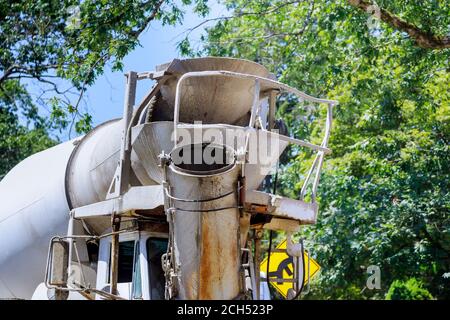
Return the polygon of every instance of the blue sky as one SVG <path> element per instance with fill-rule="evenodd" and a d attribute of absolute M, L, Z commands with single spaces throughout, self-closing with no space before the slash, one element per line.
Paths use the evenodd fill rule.
<path fill-rule="evenodd" d="M 198 25 L 206 19 L 227 15 L 226 9 L 215 1 L 209 1 L 210 11 L 209 15 L 203 19 L 192 12 L 192 8 L 187 8 L 185 16 L 181 25 L 173 26 L 164 26 L 158 21 L 152 23 L 140 36 L 140 45 L 123 59 L 123 72 L 112 72 L 109 63 L 105 68 L 104 72 L 87 91 L 80 106 L 82 111 L 88 111 L 92 116 L 93 126 L 114 118 L 122 117 L 125 82 L 124 72 L 135 71 L 140 72 L 153 70 L 155 66 L 170 61 L 175 58 L 182 58 L 177 50 L 177 43 L 183 39 L 188 29 Z M 32 96 L 36 99 L 42 94 L 42 90 L 50 88 L 36 81 L 30 80 L 24 82 Z M 201 45 L 199 39 L 205 27 L 212 26 L 214 22 L 205 24 L 191 32 L 189 37 L 194 48 Z M 152 84 L 151 80 L 138 81 L 137 102 L 141 99 L 150 88 Z M 69 130 L 61 133 L 53 132 L 61 141 L 69 140 Z M 47 116 L 51 113 L 46 104 L 38 103 L 42 115 Z M 72 86 L 65 80 L 55 80 L 61 90 Z M 78 95 L 74 95 L 70 97 L 72 105 L 76 102 Z M 47 93 L 43 96 L 50 99 L 53 94 Z M 74 138 L 76 134 L 73 130 L 70 138 Z M 26 122 L 25 118 L 20 120 Z"/>
<path fill-rule="evenodd" d="M 148 71 L 153 70 L 156 65 L 164 63 L 176 58 L 182 58 L 176 48 L 177 42 L 183 39 L 183 35 L 179 36 L 189 28 L 195 26 L 206 18 L 197 17 L 193 12 L 186 12 L 185 18 L 182 25 L 172 26 L 162 26 L 160 22 L 156 22 L 150 25 L 147 30 L 140 37 L 141 46 L 137 48 L 126 57 L 123 62 L 124 66 L 123 72 L 111 72 L 110 66 L 107 66 L 103 75 L 99 77 L 93 86 L 88 89 L 86 96 L 86 103 L 89 111 L 93 118 L 93 125 L 97 125 L 103 122 L 113 118 L 122 116 L 125 82 L 124 73 L 128 71 Z M 137 103 L 149 89 L 152 83 L 150 80 L 138 81 Z M 226 11 L 221 5 L 211 3 L 212 7 L 208 17 L 215 17 L 223 15 Z M 194 31 L 190 36 L 194 45 L 204 30 L 204 26 Z"/>

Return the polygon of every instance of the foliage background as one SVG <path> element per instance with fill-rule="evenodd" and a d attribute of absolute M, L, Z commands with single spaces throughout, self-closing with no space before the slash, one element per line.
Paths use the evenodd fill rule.
<path fill-rule="evenodd" d="M 92 128 L 92 115 L 82 107 L 84 92 L 104 73 L 106 63 L 112 66 L 112 70 L 119 72 L 123 69 L 122 59 L 139 45 L 139 36 L 146 31 L 152 22 L 157 21 L 164 25 L 174 25 L 182 21 L 185 11 L 188 9 L 201 16 L 207 15 L 209 9 L 205 0 L 73 0 L 0 0 L 0 179 L 18 162 L 25 157 L 60 141 L 61 132 L 68 132 L 68 136 L 85 133 Z M 45 117 L 38 110 L 46 110 L 49 116 Z M 40 87 L 38 93 L 32 87 Z"/>

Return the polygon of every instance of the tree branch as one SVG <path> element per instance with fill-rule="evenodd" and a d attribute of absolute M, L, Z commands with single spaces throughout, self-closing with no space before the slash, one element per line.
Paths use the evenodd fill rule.
<path fill-rule="evenodd" d="M 185 30 L 179 34 L 175 36 L 172 40 L 179 37 L 185 33 L 187 38 L 194 31 L 204 25 L 210 22 L 220 21 L 224 21 L 236 18 L 247 16 L 263 16 L 272 13 L 276 12 L 284 7 L 289 6 L 287 5 L 297 4 L 306 0 L 293 0 L 291 1 L 287 1 L 281 4 L 276 6 L 272 6 L 269 10 L 253 11 L 243 11 L 227 16 L 223 16 L 206 19 L 202 21 L 196 25 Z M 288 35 L 288 33 L 278 33 L 271 36 Z"/>
<path fill-rule="evenodd" d="M 159 12 L 161 7 L 165 1 L 166 0 L 160 0 L 155 6 L 153 9 L 152 13 L 148 16 L 146 20 L 140 28 L 132 32 L 131 31 L 131 36 L 135 37 L 136 38 L 146 29 L 149 23 L 153 20 Z M 147 6 L 153 5 L 153 3 L 154 2 L 150 1 L 146 3 L 145 2 L 144 7 Z"/>
<path fill-rule="evenodd" d="M 12 65 L 6 69 L 3 74 L 3 75 L 0 76 L 0 84 L 7 80 L 9 76 L 13 74 L 15 69 L 19 67 L 18 65 Z"/>
<path fill-rule="evenodd" d="M 427 49 L 441 49 L 450 48 L 450 36 L 445 36 L 443 37 L 434 35 L 428 32 L 423 31 L 414 25 L 398 17 L 386 10 L 379 7 L 380 19 L 381 20 L 399 30 L 407 33 L 416 43 L 419 47 Z M 366 12 L 369 12 L 376 5 L 366 0 L 349 0 L 349 4 Z"/>

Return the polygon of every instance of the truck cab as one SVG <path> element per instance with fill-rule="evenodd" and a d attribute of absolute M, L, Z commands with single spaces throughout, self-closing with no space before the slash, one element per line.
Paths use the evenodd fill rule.
<path fill-rule="evenodd" d="M 165 300 L 165 284 L 166 280 L 163 268 L 163 257 L 168 251 L 168 240 L 167 223 L 161 220 L 151 223 L 137 219 L 130 219 L 120 223 L 120 229 L 114 232 L 110 227 L 99 235 L 89 234 L 78 220 L 74 222 L 72 229 L 73 236 L 55 237 L 51 240 L 50 244 L 45 281 L 38 286 L 33 295 L 32 299 L 43 300 L 65 299 L 72 300 L 86 299 L 93 300 L 115 299 L 138 300 Z M 113 266 L 114 249 L 117 253 L 116 260 L 116 269 Z M 116 277 L 115 289 L 111 289 L 112 277 Z M 115 236 L 117 243 L 113 244 Z"/>
<path fill-rule="evenodd" d="M 119 250 L 117 276 L 117 286 L 118 296 L 128 300 L 157 300 L 164 299 L 165 283 L 164 273 L 161 262 L 162 255 L 166 253 L 168 240 L 167 235 L 159 232 L 139 231 L 127 233 L 119 235 Z M 106 292 L 110 292 L 111 274 L 111 236 L 99 240 L 99 253 L 97 267 L 97 272 L 96 287 Z M 96 299 L 103 299 L 98 294 Z"/>

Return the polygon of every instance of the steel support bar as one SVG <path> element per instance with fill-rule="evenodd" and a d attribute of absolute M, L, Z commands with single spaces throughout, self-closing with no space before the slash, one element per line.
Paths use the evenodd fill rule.
<path fill-rule="evenodd" d="M 120 161 L 108 194 L 106 198 L 112 198 L 120 196 L 128 190 L 129 185 L 131 162 L 131 138 L 127 133 L 133 114 L 133 108 L 135 104 L 136 94 L 136 88 L 138 77 L 138 73 L 131 71 L 126 74 L 126 87 L 124 104 L 123 117 L 122 122 L 123 120 L 122 138 L 120 154 Z"/>
<path fill-rule="evenodd" d="M 275 124 L 276 104 L 276 100 L 278 92 L 278 90 L 271 90 L 270 92 L 269 99 L 269 104 L 268 125 L 268 129 L 270 132 L 273 128 L 274 129 Z"/>
<path fill-rule="evenodd" d="M 117 287 L 118 277 L 118 268 L 119 246 L 119 236 L 118 232 L 120 228 L 120 224 L 121 220 L 120 216 L 112 215 L 112 230 L 113 234 L 111 237 L 111 253 L 110 288 L 110 293 L 113 295 L 118 295 Z"/>
<path fill-rule="evenodd" d="M 254 289 L 256 293 L 256 300 L 260 300 L 260 275 L 261 253 L 261 241 L 263 233 L 261 229 L 256 229 L 254 232 L 254 260 L 255 276 L 255 280 L 256 286 Z"/>

